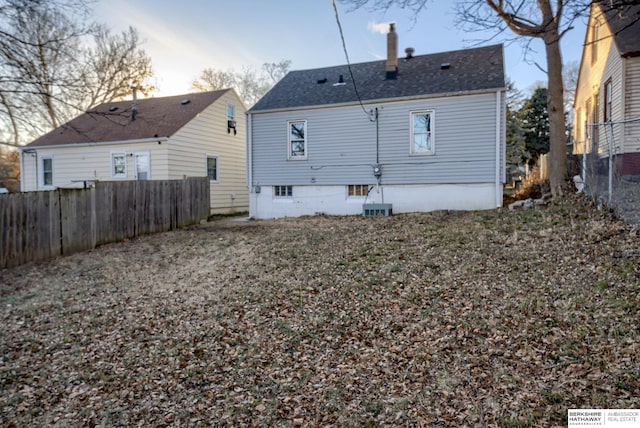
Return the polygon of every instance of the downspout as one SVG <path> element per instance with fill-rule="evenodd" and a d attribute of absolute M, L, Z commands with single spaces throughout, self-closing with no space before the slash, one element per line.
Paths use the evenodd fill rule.
<path fill-rule="evenodd" d="M 253 193 L 252 174 L 252 117 L 251 113 L 247 113 L 246 124 L 246 134 L 247 166 L 247 176 L 246 178 L 250 193 Z"/>
<path fill-rule="evenodd" d="M 500 195 L 500 175 L 501 167 L 500 163 L 501 159 L 501 123 L 501 92 L 497 90 L 496 95 L 496 153 L 495 151 L 496 159 L 496 167 L 495 178 L 496 182 L 495 193 L 495 202 L 497 208 L 501 207 L 502 203 Z"/>
<path fill-rule="evenodd" d="M 257 215 L 257 195 L 254 205 L 254 209 L 255 213 L 251 213 L 252 200 L 254 196 L 253 178 L 252 169 L 252 113 L 246 113 L 246 170 L 247 172 L 246 177 L 249 193 L 249 216 Z"/>
<path fill-rule="evenodd" d="M 20 151 L 20 191 L 24 193 L 24 152 L 22 148 Z"/>

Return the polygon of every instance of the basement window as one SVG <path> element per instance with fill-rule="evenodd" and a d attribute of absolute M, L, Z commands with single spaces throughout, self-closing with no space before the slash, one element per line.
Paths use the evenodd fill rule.
<path fill-rule="evenodd" d="M 368 195 L 369 189 L 369 185 L 357 184 L 359 185 L 348 185 L 347 188 L 347 193 L 348 197 L 365 197 Z"/>
<path fill-rule="evenodd" d="M 274 196 L 278 198 L 288 197 L 292 197 L 292 185 L 277 185 L 273 187 L 274 189 Z"/>

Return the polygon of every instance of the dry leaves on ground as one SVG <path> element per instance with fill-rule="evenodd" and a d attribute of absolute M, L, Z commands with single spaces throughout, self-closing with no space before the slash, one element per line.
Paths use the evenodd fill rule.
<path fill-rule="evenodd" d="M 389 218 L 313 217 L 240 223 L 227 220 L 101 247 L 93 251 L 0 272 L 0 426 L 455 426 L 564 426 L 568 408 L 640 408 L 640 296 L 640 231 L 594 210 L 585 200 L 577 198 L 533 210 L 397 215 Z"/>

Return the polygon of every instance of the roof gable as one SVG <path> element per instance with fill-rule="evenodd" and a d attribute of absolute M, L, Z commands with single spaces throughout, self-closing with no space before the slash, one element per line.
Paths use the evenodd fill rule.
<path fill-rule="evenodd" d="M 623 57 L 640 56 L 640 5 L 621 6 L 611 0 L 601 1 L 599 3 L 604 13 L 608 25 L 614 37 L 615 43 L 621 56 Z"/>
<path fill-rule="evenodd" d="M 150 138 L 169 137 L 184 126 L 210 105 L 231 89 L 166 97 L 142 99 L 136 102 L 137 110 L 135 120 L 131 120 L 132 106 L 132 101 L 123 101 L 104 103 L 90 110 L 32 142 L 28 147 L 35 147 L 74 144 L 109 142 L 120 142 Z"/>
<path fill-rule="evenodd" d="M 350 65 L 361 101 L 365 101 L 405 98 L 469 92 L 505 88 L 505 83 L 502 44 L 485 47 L 453 51 L 417 56 L 407 59 L 401 58 L 398 62 L 398 73 L 396 79 L 386 79 L 385 60 Z M 250 112 L 279 109 L 286 109 L 358 102 L 358 97 L 347 65 L 290 72 L 250 109 Z M 341 76 L 344 84 L 338 84 Z"/>

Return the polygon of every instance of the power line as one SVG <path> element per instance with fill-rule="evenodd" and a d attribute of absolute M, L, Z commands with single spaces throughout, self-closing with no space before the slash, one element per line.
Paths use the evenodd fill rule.
<path fill-rule="evenodd" d="M 352 70 L 349 58 L 345 40 L 342 27 L 340 21 L 338 11 L 334 0 L 332 0 L 332 3 L 336 20 L 339 30 L 343 48 L 345 55 L 349 72 L 359 104 L 371 122 L 375 122 L 378 118 L 371 119 L 371 113 L 366 111 L 361 99 Z"/>

